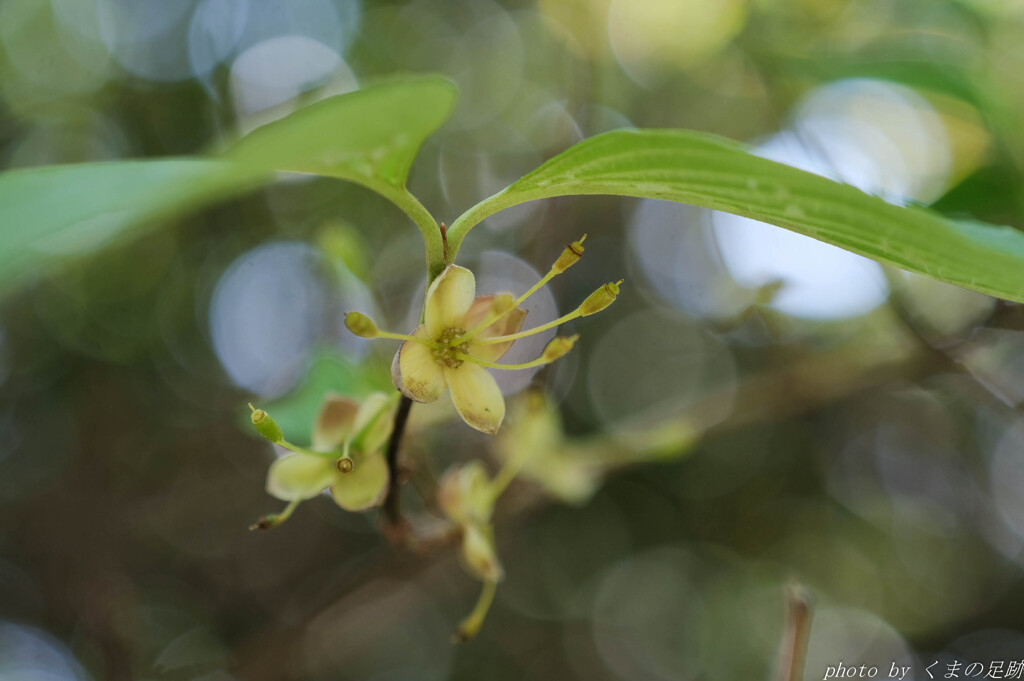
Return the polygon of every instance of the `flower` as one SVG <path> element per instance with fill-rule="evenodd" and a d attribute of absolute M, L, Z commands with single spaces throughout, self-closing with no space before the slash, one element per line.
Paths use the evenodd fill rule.
<path fill-rule="evenodd" d="M 504 418 L 505 402 L 498 385 L 487 369 L 525 369 L 551 363 L 572 350 L 578 336 L 558 337 L 551 340 L 536 360 L 518 364 L 496 364 L 517 339 L 550 329 L 570 320 L 596 313 L 611 304 L 619 293 L 619 282 L 607 284 L 593 293 L 573 312 L 526 331 L 520 331 L 527 312 L 518 306 L 553 278 L 579 260 L 583 253 L 582 238 L 567 246 L 545 276 L 517 299 L 508 293 L 476 296 L 475 276 L 468 269 L 449 264 L 428 287 L 421 324 L 409 336 L 382 331 L 369 318 L 359 312 L 349 312 L 345 318 L 346 327 L 356 335 L 367 338 L 399 339 L 404 341 L 392 363 L 393 384 L 407 397 L 418 402 L 433 402 L 449 390 L 458 415 L 471 427 L 489 434 L 497 433 Z"/>
<path fill-rule="evenodd" d="M 478 430 L 493 434 L 499 429 L 505 410 L 504 400 L 496 381 L 478 360 L 493 362 L 503 357 L 515 340 L 488 344 L 487 339 L 516 333 L 521 328 L 527 312 L 514 306 L 512 297 L 506 294 L 475 297 L 475 278 L 470 270 L 450 264 L 431 285 L 427 293 L 423 324 L 411 334 L 413 338 L 404 342 L 394 358 L 392 374 L 395 385 L 403 394 L 419 402 L 431 402 L 437 399 L 448 389 L 457 412 L 467 424 Z M 496 313 L 503 314 L 498 319 L 476 330 Z"/>
<path fill-rule="evenodd" d="M 579 505 L 589 500 L 599 486 L 604 472 L 607 446 L 595 441 L 577 445 L 566 438 L 557 410 L 547 396 L 538 391 L 529 391 L 520 396 L 512 406 L 508 426 L 495 442 L 496 451 L 506 464 L 516 466 L 518 475 L 540 485 L 552 496 L 566 503 Z"/>
<path fill-rule="evenodd" d="M 331 395 L 326 398 L 315 420 L 311 450 L 306 450 L 286 444 L 293 452 L 275 461 L 268 471 L 266 489 L 273 497 L 294 503 L 310 499 L 329 489 L 334 500 L 341 508 L 350 511 L 364 511 L 380 504 L 386 494 L 389 481 L 388 466 L 382 450 L 390 435 L 393 423 L 391 413 L 395 402 L 382 393 L 373 393 L 360 404 L 346 397 Z"/>

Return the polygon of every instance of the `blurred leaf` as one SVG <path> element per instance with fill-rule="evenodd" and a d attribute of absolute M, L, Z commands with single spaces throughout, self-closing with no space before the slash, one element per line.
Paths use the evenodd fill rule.
<path fill-rule="evenodd" d="M 828 81 L 844 79 L 865 78 L 888 81 L 921 90 L 925 90 L 954 97 L 985 111 L 990 103 L 976 77 L 964 65 L 951 59 L 942 62 L 907 59 L 827 59 L 819 56 L 818 58 L 789 58 L 783 62 L 788 73 L 810 76 L 819 81 Z"/>
<path fill-rule="evenodd" d="M 286 439 L 301 446 L 308 446 L 310 442 L 312 425 L 324 397 L 330 392 L 359 399 L 376 390 L 393 391 L 386 368 L 372 361 L 366 361 L 355 364 L 336 352 L 325 350 L 315 355 L 312 359 L 303 382 L 289 394 L 277 400 L 256 405 L 270 413 L 283 430 Z M 250 422 L 250 410 L 246 407 L 238 412 L 247 432 L 254 432 Z"/>
<path fill-rule="evenodd" d="M 453 82 L 441 76 L 420 76 L 386 80 L 354 92 L 324 99 L 277 121 L 262 126 L 243 138 L 227 151 L 227 158 L 261 167 L 315 174 L 350 180 L 377 190 L 403 189 L 410 168 L 422 144 L 450 115 L 457 93 Z"/>
<path fill-rule="evenodd" d="M 348 180 L 365 186 L 388 198 L 406 213 L 420 229 L 424 237 L 433 275 L 443 266 L 443 245 L 437 223 L 425 208 L 404 188 L 408 172 L 424 140 L 441 126 L 451 113 L 457 96 L 455 85 L 446 77 L 429 75 L 390 79 L 355 92 L 322 100 L 291 115 L 257 129 L 228 150 L 227 156 L 246 165 L 315 174 Z"/>
<path fill-rule="evenodd" d="M 781 226 L 887 264 L 1006 299 L 1024 302 L 1024 235 L 1013 228 L 950 220 L 920 207 L 897 207 L 848 185 L 752 155 L 734 142 L 702 133 L 672 130 L 623 131 L 610 132 L 581 142 L 497 194 L 479 203 L 453 223 L 448 236 L 455 249 L 473 225 L 502 209 L 536 199 L 568 195 L 622 195 L 677 201 L 724 211 Z"/>
<path fill-rule="evenodd" d="M 0 174 L 0 285 L 49 257 L 81 253 L 96 248 L 127 227 L 177 214 L 250 188 L 266 180 L 266 173 L 241 168 L 225 162 L 193 159 L 167 159 L 55 166 L 11 171 Z"/>

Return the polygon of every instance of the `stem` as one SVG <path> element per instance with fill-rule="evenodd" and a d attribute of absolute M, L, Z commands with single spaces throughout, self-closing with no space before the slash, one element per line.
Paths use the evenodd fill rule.
<path fill-rule="evenodd" d="M 446 241 L 437 222 L 425 207 L 404 187 L 398 188 L 383 182 L 370 184 L 360 180 L 366 186 L 387 198 L 405 213 L 414 222 L 421 232 L 425 243 L 427 269 L 429 282 L 433 280 L 444 268 L 450 261 L 446 259 Z M 455 253 L 451 252 L 450 256 L 453 260 Z"/>
<path fill-rule="evenodd" d="M 386 456 L 389 478 L 389 485 L 383 508 L 386 521 L 392 525 L 399 525 L 401 518 L 398 472 L 398 454 L 402 437 L 407 423 L 413 400 L 403 395 L 396 410 L 393 430 L 388 444 Z"/>
<path fill-rule="evenodd" d="M 497 474 L 492 480 L 490 484 L 490 492 L 492 503 L 496 502 L 519 473 L 522 469 L 526 461 L 533 452 L 527 448 L 520 448 L 514 455 L 506 460 Z"/>
<path fill-rule="evenodd" d="M 797 584 L 787 586 L 786 593 L 787 622 L 780 652 L 780 662 L 776 681 L 800 681 L 802 678 L 813 614 L 813 596 L 807 589 Z"/>
<path fill-rule="evenodd" d="M 469 641 L 478 633 L 491 606 L 496 591 L 497 583 L 492 581 L 485 582 L 477 602 L 472 611 L 459 625 L 457 631 L 453 636 L 453 642 L 458 643 Z"/>

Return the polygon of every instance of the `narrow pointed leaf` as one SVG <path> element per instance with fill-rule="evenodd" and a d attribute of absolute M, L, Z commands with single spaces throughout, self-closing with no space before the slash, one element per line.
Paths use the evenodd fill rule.
<path fill-rule="evenodd" d="M 449 244 L 455 249 L 474 224 L 505 208 L 532 200 L 567 195 L 618 195 L 670 200 L 733 213 L 789 229 L 879 261 L 974 290 L 1015 301 L 1024 301 L 1024 233 L 1009 227 L 952 221 L 922 207 L 899 207 L 844 184 L 753 155 L 734 142 L 703 133 L 675 130 L 622 131 L 609 132 L 581 142 L 475 207 L 455 221 L 449 231 Z"/>

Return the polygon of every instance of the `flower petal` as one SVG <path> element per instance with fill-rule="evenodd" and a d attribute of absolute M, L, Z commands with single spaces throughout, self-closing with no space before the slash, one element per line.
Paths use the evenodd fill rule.
<path fill-rule="evenodd" d="M 353 446 L 361 451 L 369 452 L 381 449 L 388 439 L 393 428 L 392 409 L 388 408 L 389 398 L 385 393 L 376 392 L 369 395 L 360 406 L 352 428 L 352 433 L 361 435 L 353 442 Z"/>
<path fill-rule="evenodd" d="M 452 399 L 458 413 L 467 424 L 476 429 L 492 435 L 498 431 L 505 413 L 505 403 L 500 390 L 494 378 L 482 367 L 467 361 L 457 368 L 444 368 L 445 378 L 451 391 Z"/>
<path fill-rule="evenodd" d="M 487 327 L 479 334 L 478 338 L 489 338 L 517 333 L 521 328 L 528 312 L 521 308 L 515 308 L 496 322 Z M 514 341 L 498 344 L 484 344 L 470 343 L 469 354 L 485 361 L 494 362 L 504 356 L 511 347 Z M 465 323 L 468 330 L 475 328 L 491 311 L 495 295 L 490 295 L 476 297 L 467 314 Z M 509 294 L 498 294 L 505 296 Z"/>
<path fill-rule="evenodd" d="M 316 451 L 331 451 L 339 447 L 352 429 L 359 407 L 357 402 L 349 398 L 336 395 L 328 395 L 324 400 L 314 423 L 312 435 L 312 449 Z"/>
<path fill-rule="evenodd" d="M 386 460 L 382 453 L 378 452 L 357 459 L 354 470 L 347 473 L 338 473 L 331 487 L 331 494 L 336 503 L 343 509 L 354 512 L 367 510 L 380 504 L 384 499 L 388 486 L 389 476 Z"/>
<path fill-rule="evenodd" d="M 396 354 L 392 366 L 392 377 L 395 387 L 408 397 L 419 402 L 432 402 L 442 395 L 447 385 L 442 367 L 437 362 L 430 347 L 414 341 L 405 341 Z M 412 335 L 423 338 L 428 338 L 426 326 L 419 326 Z"/>
<path fill-rule="evenodd" d="M 325 490 L 332 482 L 337 471 L 335 464 L 330 459 L 303 454 L 289 454 L 275 461 L 269 468 L 266 484 L 266 491 L 276 498 L 286 501 L 303 500 L 313 498 Z"/>
<path fill-rule="evenodd" d="M 465 317 L 475 297 L 475 278 L 470 270 L 450 264 L 433 282 L 427 292 L 424 319 L 431 338 L 437 338 L 448 328 L 462 328 L 465 332 Z"/>
<path fill-rule="evenodd" d="M 475 524 L 471 524 L 463 527 L 462 557 L 468 571 L 483 581 L 498 582 L 503 578 L 503 569 L 497 557 L 492 531 L 490 527 Z"/>

